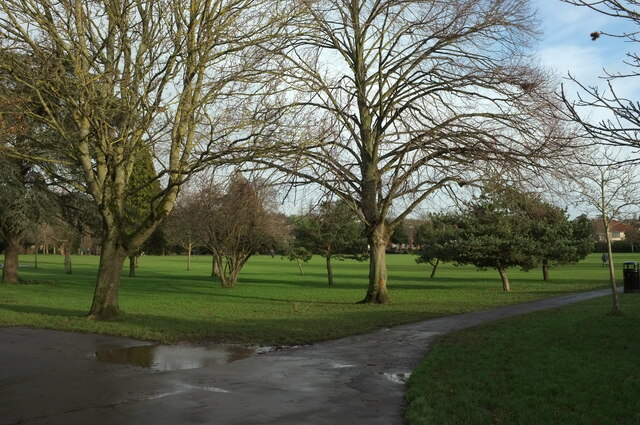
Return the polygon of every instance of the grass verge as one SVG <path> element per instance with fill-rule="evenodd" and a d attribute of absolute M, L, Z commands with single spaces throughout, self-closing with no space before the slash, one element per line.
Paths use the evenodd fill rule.
<path fill-rule="evenodd" d="M 318 256 L 305 266 L 305 276 L 300 276 L 296 264 L 278 257 L 254 256 L 245 267 L 235 288 L 225 290 L 211 276 L 211 256 L 195 257 L 190 271 L 186 271 L 186 257 L 142 257 L 136 278 L 122 277 L 119 303 L 125 314 L 106 323 L 84 319 L 93 296 L 98 256 L 73 256 L 73 274 L 65 275 L 62 255 L 39 256 L 37 270 L 33 266 L 33 257 L 21 256 L 21 277 L 34 285 L 0 285 L 0 326 L 24 326 L 109 334 L 163 342 L 190 341 L 221 341 L 269 344 L 301 344 L 371 331 L 380 328 L 434 317 L 484 309 L 568 293 L 606 287 L 607 269 L 600 266 L 597 254 L 579 264 L 552 269 L 552 281 L 542 282 L 540 271 L 523 272 L 511 269 L 512 292 L 503 294 L 496 270 L 479 271 L 472 267 L 440 266 L 435 279 L 428 279 L 429 268 L 416 264 L 411 255 L 388 255 L 389 289 L 392 301 L 388 306 L 356 305 L 366 294 L 368 265 L 354 261 L 334 262 L 335 287 L 328 287 L 324 262 Z"/>
<path fill-rule="evenodd" d="M 640 293 L 622 294 L 621 301 L 624 317 L 607 316 L 611 302 L 609 296 L 590 301 L 493 323 L 447 335 L 437 341 L 429 355 L 414 372 L 409 380 L 407 420 L 410 425 L 479 424 L 559 425 L 576 424 L 615 424 L 640 425 Z"/>

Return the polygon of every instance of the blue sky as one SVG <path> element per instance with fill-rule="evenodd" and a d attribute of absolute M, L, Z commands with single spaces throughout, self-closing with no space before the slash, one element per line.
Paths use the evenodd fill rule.
<path fill-rule="evenodd" d="M 603 69 L 613 71 L 626 69 L 623 62 L 626 58 L 626 53 L 636 46 L 621 38 L 601 37 L 595 41 L 591 40 L 589 34 L 595 31 L 601 31 L 611 33 L 621 33 L 625 30 L 634 30 L 625 19 L 609 17 L 586 8 L 569 5 L 558 0 L 532 0 L 532 6 L 538 9 L 542 27 L 542 40 L 538 47 L 538 57 L 544 66 L 563 77 L 569 72 L 580 80 L 592 85 L 602 86 L 603 82 L 597 78 L 604 74 Z M 631 87 L 632 82 L 628 79 L 625 84 L 629 90 L 635 91 L 638 87 Z"/>

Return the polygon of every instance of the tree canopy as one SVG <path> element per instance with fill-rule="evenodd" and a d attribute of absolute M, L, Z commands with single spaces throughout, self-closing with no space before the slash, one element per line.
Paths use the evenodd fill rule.
<path fill-rule="evenodd" d="M 575 262 L 585 257 L 590 251 L 592 244 L 590 229 L 586 217 L 580 217 L 572 222 L 568 218 L 564 210 L 543 201 L 539 197 L 510 188 L 499 188 L 485 193 L 478 199 L 469 203 L 459 212 L 432 215 L 430 222 L 419 227 L 418 234 L 422 246 L 418 262 L 428 262 L 433 263 L 435 259 L 463 264 L 472 264 L 480 268 L 496 268 L 500 274 L 504 291 L 510 291 L 510 284 L 506 271 L 510 267 L 520 267 L 526 270 L 531 269 L 542 263 L 545 279 L 548 278 L 548 268 L 550 264 Z"/>
<path fill-rule="evenodd" d="M 638 134 L 640 130 L 640 106 L 637 99 L 628 98 L 627 88 L 640 78 L 640 56 L 635 48 L 631 48 L 623 62 L 626 70 L 614 72 L 605 69 L 600 77 L 603 86 L 590 85 L 570 75 L 570 83 L 562 86 L 562 93 L 565 104 L 568 108 L 570 118 L 580 125 L 588 137 L 594 139 L 599 143 L 610 146 L 622 146 L 637 149 L 640 145 Z M 608 31 L 596 28 L 585 28 L 584 38 L 591 37 L 595 43 L 601 38 L 610 37 L 620 39 L 620 42 L 627 42 L 631 46 L 637 46 L 640 41 L 638 34 L 640 27 L 640 17 L 637 0 L 610 0 L 604 1 L 582 0 L 562 0 L 563 2 L 592 10 L 598 13 L 613 17 L 619 18 L 636 27 L 630 31 L 619 32 L 618 28 Z M 571 92 L 572 88 L 577 88 L 577 100 L 574 100 Z M 595 114 L 603 118 L 596 120 L 591 117 Z M 640 159 L 635 157 L 635 162 Z"/>
<path fill-rule="evenodd" d="M 224 193 L 216 184 L 205 185 L 197 192 L 197 196 L 191 198 L 192 206 L 190 210 L 194 215 L 191 219 L 198 223 L 194 233 L 200 243 L 212 252 L 215 267 L 223 287 L 232 287 L 237 283 L 238 275 L 246 262 L 253 255 L 259 252 L 269 252 L 279 244 L 285 226 L 280 216 L 274 213 L 269 202 L 269 192 L 254 182 L 248 180 L 240 174 L 236 174 L 231 179 Z"/>
<path fill-rule="evenodd" d="M 334 282 L 331 261 L 334 257 L 340 259 L 350 256 L 359 259 L 366 250 L 366 240 L 363 227 L 349 206 L 340 201 L 334 202 L 326 201 L 320 204 L 317 211 L 310 211 L 304 215 L 294 218 L 294 246 L 305 248 L 308 252 L 325 257 L 329 286 L 333 286 Z"/>
<path fill-rule="evenodd" d="M 10 84 L 20 83 L 38 106 L 24 109 L 27 118 L 47 127 L 57 136 L 52 140 L 39 140 L 46 153 L 40 164 L 57 183 L 87 192 L 95 203 L 102 220 L 101 258 L 93 301 L 89 313 L 89 318 L 108 319 L 119 313 L 118 292 L 121 272 L 126 256 L 140 247 L 172 209 L 180 187 L 194 172 L 228 154 L 234 145 L 261 131 L 265 123 L 259 116 L 260 102 L 254 100 L 270 86 L 261 82 L 261 70 L 271 55 L 261 45 L 279 32 L 281 11 L 277 0 L 224 0 L 213 2 L 198 0 L 67 1 L 43 0 L 36 2 L 5 0 L 0 3 L 0 77 Z M 135 164 L 141 151 L 153 154 L 161 188 L 141 222 L 127 228 L 127 196 Z M 2 146 L 3 154 L 22 157 L 27 155 L 21 146 Z"/>

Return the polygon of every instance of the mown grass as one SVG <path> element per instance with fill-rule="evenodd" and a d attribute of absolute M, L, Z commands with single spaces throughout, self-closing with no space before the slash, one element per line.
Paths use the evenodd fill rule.
<path fill-rule="evenodd" d="M 640 293 L 621 295 L 621 304 L 625 315 L 612 317 L 606 314 L 611 302 L 608 297 L 506 320 L 447 335 L 437 341 L 430 353 L 409 379 L 407 420 L 410 425 L 480 424 L 557 425 L 579 424 L 602 425 L 617 424 L 640 425 Z"/>
<path fill-rule="evenodd" d="M 296 264 L 278 257 L 256 256 L 246 265 L 235 288 L 223 289 L 210 275 L 210 256 L 195 257 L 191 271 L 186 271 L 186 258 L 180 256 L 162 257 L 142 256 L 136 278 L 127 278 L 123 272 L 119 304 L 126 314 L 106 323 L 84 319 L 92 300 L 98 258 L 91 256 L 73 256 L 73 275 L 64 275 L 63 256 L 41 256 L 38 269 L 33 268 L 33 257 L 21 256 L 21 277 L 31 284 L 23 285 L 0 285 L 0 326 L 25 326 L 110 334 L 164 342 L 191 341 L 228 341 L 267 344 L 301 344 L 370 331 L 378 328 L 439 316 L 489 308 L 572 292 L 606 287 L 607 270 L 600 266 L 598 254 L 579 264 L 552 269 L 552 281 L 543 282 L 539 271 L 523 272 L 511 269 L 512 293 L 503 293 L 496 270 L 478 271 L 473 267 L 440 266 L 436 279 L 428 279 L 429 268 L 415 263 L 411 255 L 388 255 L 389 285 L 392 303 L 384 306 L 357 305 L 366 293 L 368 265 L 354 261 L 334 262 L 336 287 L 328 287 L 323 259 L 315 257 L 305 268 L 305 276 L 299 276 Z M 616 258 L 620 262 L 630 258 Z"/>

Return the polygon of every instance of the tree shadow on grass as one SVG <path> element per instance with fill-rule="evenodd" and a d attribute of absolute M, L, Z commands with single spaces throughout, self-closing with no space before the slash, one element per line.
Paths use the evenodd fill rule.
<path fill-rule="evenodd" d="M 297 279 L 288 279 L 284 280 L 276 277 L 254 273 L 250 274 L 241 273 L 236 288 L 245 285 L 261 285 L 268 286 L 273 285 L 288 286 L 296 288 L 323 289 L 338 290 L 342 289 L 353 290 L 359 289 L 365 291 L 368 286 L 367 276 L 342 275 L 338 274 L 334 275 L 334 286 L 329 286 L 326 280 L 326 275 L 318 273 L 301 276 Z M 137 283 L 135 278 L 123 278 L 123 286 L 128 291 L 138 292 L 143 291 L 184 293 L 202 294 L 209 293 L 213 289 L 221 289 L 225 290 L 229 288 L 222 288 L 218 279 L 205 276 L 196 276 L 180 277 L 159 274 L 142 281 L 146 276 L 140 276 L 141 282 Z M 390 290 L 396 289 L 411 290 L 458 289 L 465 287 L 472 288 L 477 282 L 499 284 L 499 279 L 473 279 L 472 283 L 462 283 L 470 279 L 450 278 L 443 278 L 418 280 L 409 276 L 390 276 L 388 283 Z"/>
<path fill-rule="evenodd" d="M 69 309 L 54 307 L 31 305 L 1 304 L 0 305 L 0 310 L 4 310 L 13 311 L 19 313 L 26 313 L 39 314 L 49 316 L 54 316 L 69 317 L 82 318 L 87 316 L 89 308 L 83 309 Z"/>
<path fill-rule="evenodd" d="M 290 303 L 306 303 L 304 304 L 312 303 L 318 305 L 349 305 L 357 303 L 345 301 L 341 302 L 340 301 L 322 300 L 297 299 L 289 298 L 274 298 L 258 296 L 243 295 L 235 293 L 217 293 L 213 295 L 215 297 L 239 299 L 254 300 L 269 301 L 273 302 Z"/>
<path fill-rule="evenodd" d="M 128 312 L 110 321 L 102 322 L 86 321 L 86 325 L 75 320 L 62 322 L 55 318 L 71 318 L 83 320 L 86 314 L 85 310 L 38 306 L 14 305 L 0 305 L 1 309 L 27 314 L 31 313 L 52 317 L 51 327 L 61 331 L 80 332 L 94 332 L 117 335 L 124 337 L 170 343 L 190 341 L 195 342 L 230 342 L 278 345 L 304 344 L 356 334 L 369 332 L 393 324 L 412 322 L 426 318 L 411 312 L 393 311 L 365 308 L 354 311 L 338 311 L 325 318 L 322 326 L 318 326 L 318 317 L 305 316 L 304 309 L 299 313 L 289 312 L 286 317 L 255 317 L 243 319 L 236 319 L 231 323 L 221 323 L 217 320 L 204 317 L 191 318 L 156 314 Z M 43 322 L 31 325 L 45 330 L 48 326 Z M 357 322 L 358 326 L 348 325 Z"/>

